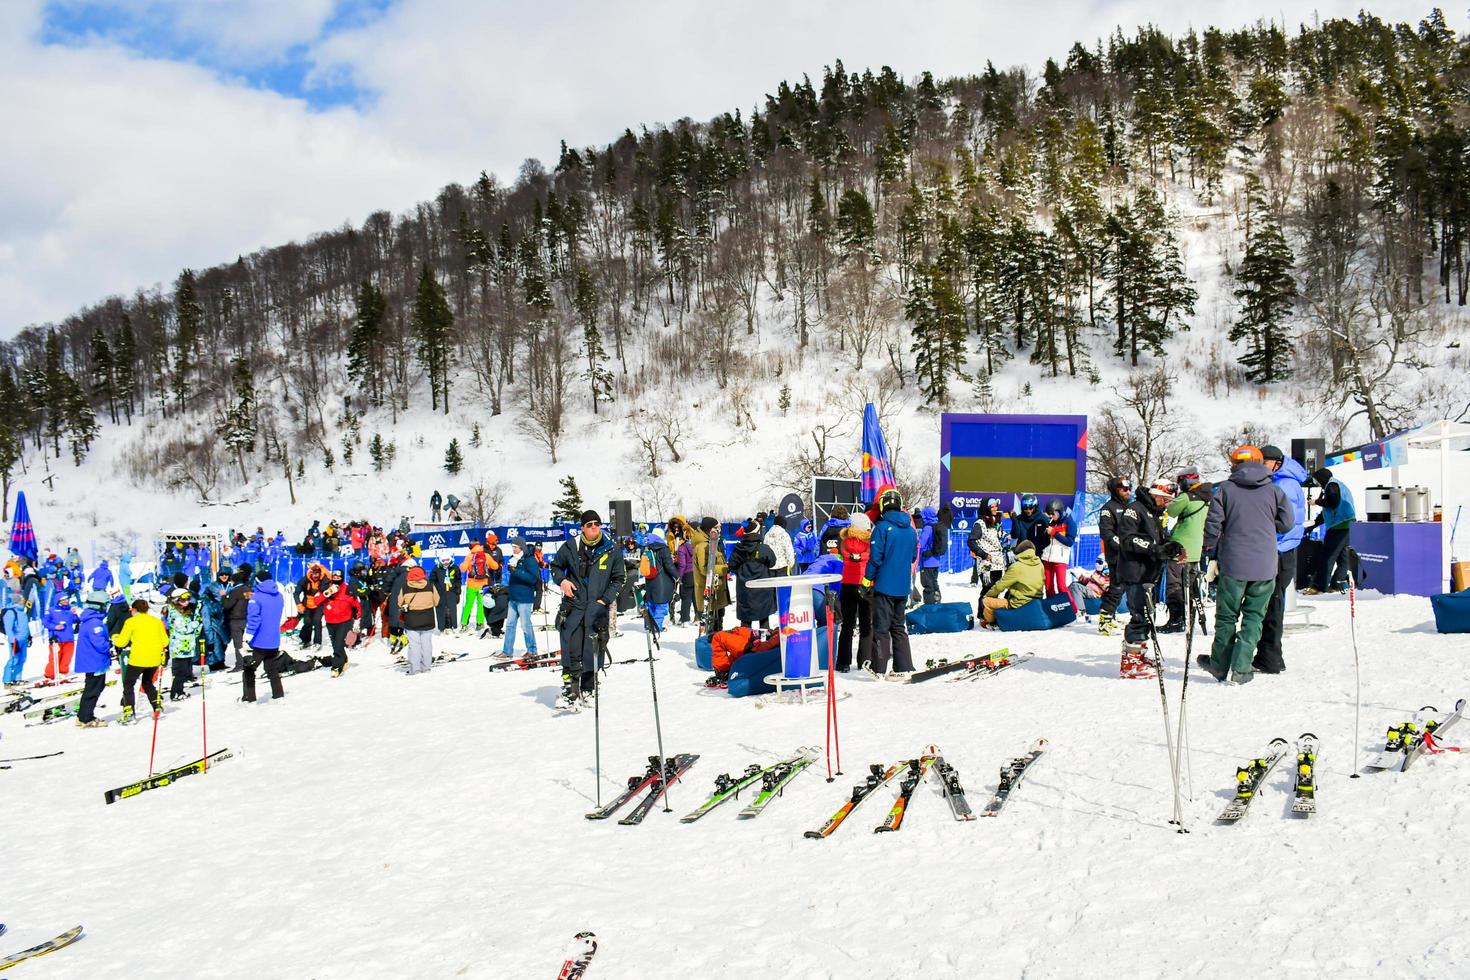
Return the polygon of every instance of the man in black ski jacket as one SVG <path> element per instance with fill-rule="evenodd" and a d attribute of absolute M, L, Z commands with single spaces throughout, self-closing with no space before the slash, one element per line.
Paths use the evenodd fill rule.
<path fill-rule="evenodd" d="M 250 568 L 243 566 L 234 573 L 221 601 L 222 615 L 230 641 L 225 652 L 227 670 L 236 671 L 243 669 L 243 650 L 245 623 L 248 610 Z"/>
<path fill-rule="evenodd" d="M 581 514 L 581 532 L 561 545 L 551 563 L 552 580 L 559 588 L 563 597 L 559 614 L 563 675 L 563 700 L 572 705 L 593 691 L 603 651 L 597 634 L 608 621 L 611 608 L 621 591 L 626 573 L 619 546 L 610 536 L 603 534 L 599 514 L 590 510 Z"/>
<path fill-rule="evenodd" d="M 1172 484 L 1161 480 L 1152 487 L 1138 489 L 1133 501 L 1124 509 L 1116 528 L 1119 551 L 1116 577 L 1126 588 L 1130 617 L 1125 632 L 1125 656 L 1128 647 L 1144 644 L 1148 639 L 1158 584 L 1164 571 L 1165 563 L 1183 552 L 1182 546 L 1168 538 L 1162 528 L 1162 514 L 1173 497 Z"/>
<path fill-rule="evenodd" d="M 1127 478 L 1122 476 L 1113 476 L 1108 483 L 1109 498 L 1103 505 L 1099 514 L 1099 534 L 1102 552 L 1108 565 L 1109 585 L 1102 597 L 1098 630 L 1101 635 L 1116 635 L 1116 611 L 1123 594 L 1123 583 L 1118 572 L 1121 559 L 1121 543 L 1118 535 L 1123 513 L 1127 509 L 1132 488 Z"/>

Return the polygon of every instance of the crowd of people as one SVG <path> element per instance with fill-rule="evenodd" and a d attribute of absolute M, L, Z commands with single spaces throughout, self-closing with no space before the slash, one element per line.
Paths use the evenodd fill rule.
<path fill-rule="evenodd" d="M 3 683 L 20 688 L 29 645 L 44 638 L 48 646 L 42 686 L 85 675 L 77 724 L 101 728 L 94 709 L 110 668 L 121 673 L 124 724 L 135 719 L 135 691 L 140 685 L 153 711 L 161 711 L 164 693 L 154 681 L 166 665 L 171 671 L 170 699 L 187 699 L 196 668 L 241 672 L 243 701 L 254 701 L 257 671 L 264 671 L 274 698 L 284 697 L 284 675 L 320 668 L 340 677 L 355 646 L 378 636 L 413 675 L 432 669 L 434 636 L 475 633 L 503 640 L 498 655 L 514 658 L 519 634 L 527 657 L 541 657 L 532 620 L 551 588 L 561 593 L 555 619 L 563 671 L 562 703 L 578 703 L 593 690 L 620 612 L 644 616 L 651 631 L 698 622 L 702 633 L 721 637 L 714 685 L 722 685 L 735 658 L 775 642 L 776 591 L 756 583 L 809 570 L 841 577 L 828 596 L 839 628 L 834 667 L 902 678 L 914 670 L 905 617 L 914 606 L 941 602 L 940 573 L 953 518 L 945 508 L 906 510 L 899 491 L 889 489 L 864 510 L 833 509 L 819 530 L 807 519 L 789 529 L 770 509 L 740 522 L 728 547 L 716 517 L 671 516 L 662 529 L 641 526 L 620 538 L 605 533 L 599 514 L 589 510 L 549 561 L 538 544 L 519 537 L 503 546 L 493 529 L 461 556 L 425 558 L 404 527 L 386 532 L 365 521 L 312 523 L 296 552 L 346 557 L 344 569 L 311 560 L 296 582 L 277 583 L 272 570 L 285 536 L 235 533 L 216 558 L 206 543 L 180 540 L 165 546 L 151 594 L 128 595 L 105 559 L 88 573 L 75 549 L 37 561 L 11 559 L 0 579 L 0 627 L 10 642 Z M 1298 547 L 1316 530 L 1322 539 L 1307 594 L 1344 587 L 1354 510 L 1349 490 L 1325 468 L 1311 474 L 1275 446 L 1246 446 L 1231 453 L 1229 478 L 1212 486 L 1192 468 L 1137 489 L 1123 476 L 1112 477 L 1098 518 L 1101 552 L 1093 570 L 1071 568 L 1079 522 L 1063 500 L 1024 495 L 1015 514 L 1002 513 L 999 499 L 985 500 L 967 534 L 980 627 L 995 628 L 997 610 L 1015 610 L 1046 596 L 1065 595 L 1080 613 L 1090 596 L 1099 604 L 1098 632 L 1116 636 L 1123 602 L 1132 614 L 1122 628 L 1121 675 L 1153 677 L 1152 636 L 1180 631 L 1208 597 L 1216 603 L 1212 646 L 1198 661 L 1213 677 L 1240 683 L 1285 670 L 1281 644 L 1286 594 L 1295 581 Z M 1319 489 L 1316 523 L 1307 527 L 1310 488 Z M 1162 595 L 1168 619 L 1155 625 L 1156 598 Z"/>

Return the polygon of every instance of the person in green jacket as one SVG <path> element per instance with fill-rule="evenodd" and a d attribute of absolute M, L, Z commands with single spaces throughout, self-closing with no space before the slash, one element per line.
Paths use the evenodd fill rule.
<path fill-rule="evenodd" d="M 1006 570 L 1000 579 L 987 590 L 981 600 L 982 628 L 995 628 L 995 609 L 1016 609 L 1041 597 L 1044 591 L 1043 568 L 1032 542 L 1024 540 L 1015 546 L 1015 560 Z"/>
<path fill-rule="evenodd" d="M 1185 629 L 1187 601 L 1186 576 L 1196 577 L 1203 547 L 1203 536 L 1213 490 L 1212 484 L 1203 482 L 1195 470 L 1187 469 L 1177 476 L 1177 494 L 1164 511 L 1170 521 L 1169 538 L 1183 546 L 1184 552 L 1180 560 L 1166 563 L 1166 600 L 1168 620 L 1157 632 L 1164 633 L 1178 633 Z"/>

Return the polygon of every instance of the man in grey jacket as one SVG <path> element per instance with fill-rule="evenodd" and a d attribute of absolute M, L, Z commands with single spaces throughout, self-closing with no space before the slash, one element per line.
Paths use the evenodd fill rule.
<path fill-rule="evenodd" d="M 1213 548 L 1218 571 L 1215 628 L 1212 653 L 1198 656 L 1196 662 L 1220 682 L 1232 675 L 1237 684 L 1248 683 L 1254 676 L 1252 660 L 1277 577 L 1277 536 L 1293 528 L 1296 518 L 1291 504 L 1264 464 L 1261 449 L 1246 444 L 1231 452 L 1232 472 L 1228 481 L 1220 484 L 1212 500 L 1204 534 L 1205 551 Z"/>

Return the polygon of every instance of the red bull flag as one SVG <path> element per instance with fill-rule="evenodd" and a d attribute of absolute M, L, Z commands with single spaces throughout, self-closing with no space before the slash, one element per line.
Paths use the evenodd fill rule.
<path fill-rule="evenodd" d="M 873 502 L 885 490 L 896 486 L 887 446 L 881 430 L 875 406 L 871 402 L 865 405 L 862 439 L 861 497 L 865 502 Z"/>
<path fill-rule="evenodd" d="M 38 556 L 38 547 L 24 491 L 18 491 L 9 544 L 11 553 L 17 557 L 35 561 Z"/>

